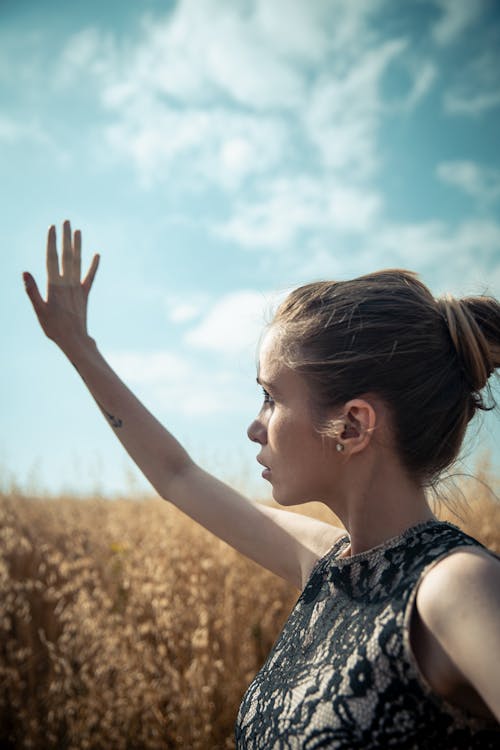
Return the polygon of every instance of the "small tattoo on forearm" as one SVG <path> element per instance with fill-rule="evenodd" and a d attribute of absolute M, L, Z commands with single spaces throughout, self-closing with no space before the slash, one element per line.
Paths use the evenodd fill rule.
<path fill-rule="evenodd" d="M 122 427 L 123 423 L 122 419 L 116 417 L 110 413 L 97 401 L 98 406 L 108 419 L 112 427 L 116 429 Z M 71 359 L 70 361 L 71 363 L 82 378 L 86 382 L 75 363 Z"/>
<path fill-rule="evenodd" d="M 97 402 L 100 408 L 103 413 L 107 418 L 113 428 L 118 428 L 122 427 L 123 423 L 122 419 L 116 417 L 109 412 L 98 402 Z"/>
<path fill-rule="evenodd" d="M 105 410 L 104 411 L 104 412 L 111 424 L 113 428 L 119 428 L 121 427 L 123 423 L 121 419 L 117 417 L 116 417 Z"/>

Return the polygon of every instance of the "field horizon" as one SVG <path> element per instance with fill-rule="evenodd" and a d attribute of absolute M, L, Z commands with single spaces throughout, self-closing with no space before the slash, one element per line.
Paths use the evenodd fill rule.
<path fill-rule="evenodd" d="M 0 493 L 0 744 L 2 748 L 138 748 L 185 748 L 218 750 L 234 748 L 233 729 L 238 706 L 245 689 L 262 664 L 300 592 L 230 548 L 164 500 L 143 496 L 111 499 L 75 496 L 28 496 L 13 489 Z M 500 522 L 499 479 L 485 458 L 477 467 L 476 478 L 458 477 L 443 482 L 430 499 L 438 516 L 460 526 L 492 550 L 500 554 Z M 333 513 L 318 504 L 308 504 L 292 509 L 334 523 Z"/>

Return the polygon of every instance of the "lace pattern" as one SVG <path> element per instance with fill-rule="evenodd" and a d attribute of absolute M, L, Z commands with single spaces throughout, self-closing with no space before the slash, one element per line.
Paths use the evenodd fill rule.
<path fill-rule="evenodd" d="M 398 537 L 368 551 L 351 557 L 339 557 L 349 544 L 348 536 L 342 537 L 316 565 L 268 658 L 243 697 L 236 725 L 236 741 L 238 750 L 318 750 L 322 748 L 342 750 L 395 748 L 445 750 L 500 748 L 500 728 L 472 717 L 432 695 L 417 670 L 405 636 L 407 610 L 412 601 L 411 596 L 423 572 L 439 558 L 459 547 L 481 544 L 447 522 L 429 521 L 409 529 Z"/>

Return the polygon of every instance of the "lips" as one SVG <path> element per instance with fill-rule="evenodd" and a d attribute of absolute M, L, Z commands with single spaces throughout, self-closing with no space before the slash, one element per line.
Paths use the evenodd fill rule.
<path fill-rule="evenodd" d="M 260 457 L 257 457 L 257 462 L 264 467 L 264 468 L 262 472 L 262 477 L 265 479 L 269 479 L 269 478 L 271 474 L 271 469 L 262 461 Z"/>

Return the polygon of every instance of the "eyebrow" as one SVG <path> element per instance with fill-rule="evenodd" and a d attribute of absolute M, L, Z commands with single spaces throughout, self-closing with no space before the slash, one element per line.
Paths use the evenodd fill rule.
<path fill-rule="evenodd" d="M 256 381 L 259 385 L 268 387 L 274 390 L 275 391 L 277 390 L 276 387 L 275 383 L 269 382 L 267 382 L 263 380 L 258 376 L 257 375 L 256 380 Z"/>

